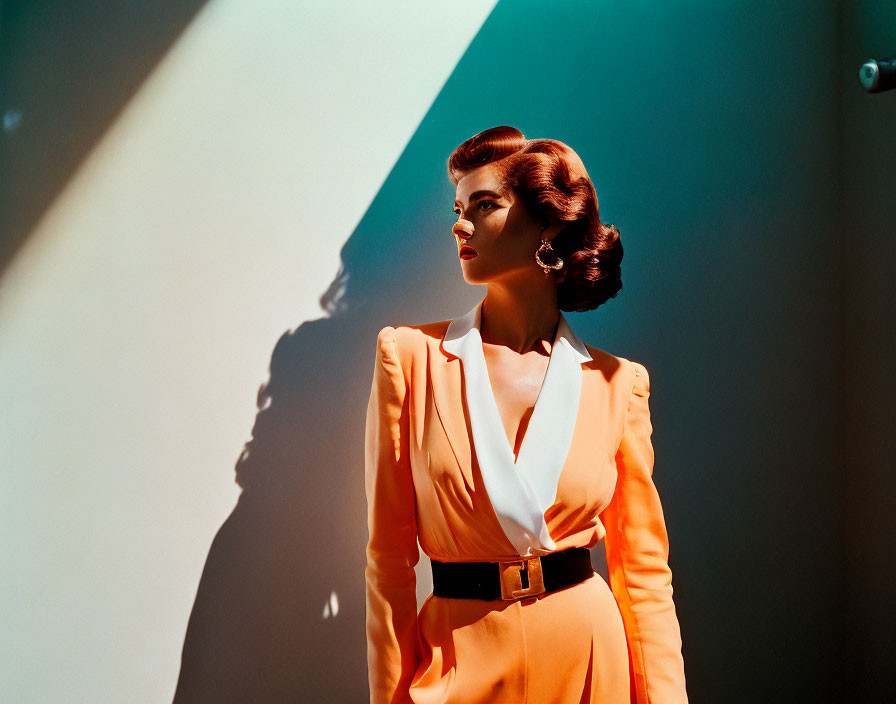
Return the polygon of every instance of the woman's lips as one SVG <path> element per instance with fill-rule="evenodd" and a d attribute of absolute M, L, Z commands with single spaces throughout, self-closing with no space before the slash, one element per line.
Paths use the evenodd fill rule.
<path fill-rule="evenodd" d="M 472 248 L 468 246 L 463 246 L 459 251 L 459 257 L 462 259 L 469 259 L 477 256 L 477 252 Z"/>

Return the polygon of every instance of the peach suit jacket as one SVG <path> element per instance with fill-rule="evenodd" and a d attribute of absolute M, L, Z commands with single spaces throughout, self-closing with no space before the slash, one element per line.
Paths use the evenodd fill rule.
<path fill-rule="evenodd" d="M 630 700 L 638 704 L 683 704 L 687 702 L 680 630 L 674 605 L 667 533 L 660 501 L 653 479 L 654 454 L 648 398 L 650 381 L 645 366 L 583 343 L 561 313 L 549 363 L 516 463 L 495 403 L 479 336 L 481 300 L 469 313 L 453 320 L 410 326 L 386 326 L 379 331 L 365 434 L 365 483 L 369 537 L 366 552 L 366 626 L 370 695 L 372 703 L 407 702 L 426 646 L 418 630 L 415 565 L 419 560 L 418 544 L 430 558 L 442 561 L 493 561 L 595 544 L 605 538 L 609 581 L 624 628 L 628 648 Z"/>

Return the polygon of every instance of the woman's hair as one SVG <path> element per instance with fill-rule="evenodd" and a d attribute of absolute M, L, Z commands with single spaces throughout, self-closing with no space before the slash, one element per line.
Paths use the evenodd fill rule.
<path fill-rule="evenodd" d="M 581 160 L 568 145 L 553 139 L 526 139 L 522 132 L 512 126 L 497 126 L 484 131 L 468 139 L 453 151 L 448 160 L 449 177 L 454 185 L 468 172 L 483 165 L 495 162 L 503 187 L 512 189 L 532 216 L 546 223 L 556 220 L 568 223 L 550 243 L 555 254 L 563 259 L 563 268 L 552 272 L 557 283 L 559 308 L 564 311 L 585 311 L 597 308 L 621 291 L 621 263 L 623 251 L 618 228 L 599 221 L 597 194 Z"/>

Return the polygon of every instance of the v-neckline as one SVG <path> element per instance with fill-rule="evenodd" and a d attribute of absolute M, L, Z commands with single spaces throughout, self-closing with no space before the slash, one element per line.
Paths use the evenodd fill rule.
<path fill-rule="evenodd" d="M 571 328 L 562 313 L 556 330 L 547 369 L 517 457 L 508 440 L 489 378 L 480 333 L 482 300 L 466 314 L 451 321 L 443 337 L 442 348 L 460 359 L 464 370 L 464 391 L 472 435 L 472 442 L 486 492 L 504 533 L 521 556 L 550 553 L 556 549 L 545 520 L 545 513 L 555 502 L 561 473 L 567 459 L 578 417 L 583 380 L 582 363 L 592 359 L 584 344 Z"/>
<path fill-rule="evenodd" d="M 531 436 L 530 431 L 533 423 L 538 416 L 539 401 L 543 398 L 543 394 L 549 375 L 560 331 L 560 322 L 558 318 L 558 323 L 555 329 L 551 350 L 548 356 L 548 364 L 543 377 L 524 432 L 518 452 L 514 453 L 514 444 L 509 441 L 497 401 L 493 384 L 485 356 L 484 344 L 481 338 L 481 332 L 478 336 L 479 340 L 479 350 L 482 362 L 483 380 L 488 390 L 490 399 L 508 449 L 513 460 L 514 467 L 518 467 L 519 460 L 523 455 L 527 441 Z M 481 312 L 477 327 L 477 331 L 481 331 Z M 517 436 L 520 431 L 517 427 Z"/>

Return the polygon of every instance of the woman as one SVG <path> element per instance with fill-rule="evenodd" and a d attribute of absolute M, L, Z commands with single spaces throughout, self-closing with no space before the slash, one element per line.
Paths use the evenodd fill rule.
<path fill-rule="evenodd" d="M 385 327 L 379 332 L 373 382 L 367 413 L 365 469 L 369 538 L 367 549 L 367 644 L 371 702 L 553 704 L 574 702 L 676 704 L 687 702 L 679 625 L 673 601 L 667 535 L 660 501 L 654 484 L 648 373 L 644 366 L 583 343 L 560 312 L 592 310 L 619 292 L 622 250 L 617 229 L 599 222 L 597 197 L 583 164 L 572 148 L 552 139 L 527 140 L 517 129 L 502 125 L 473 136 L 454 151 L 447 165 L 456 190 L 454 233 L 466 282 L 487 285 L 486 297 L 463 317 L 424 325 Z M 417 539 L 432 562 L 434 588 L 417 615 L 414 565 L 419 561 Z M 591 568 L 588 549 L 605 538 L 610 585 Z"/>

